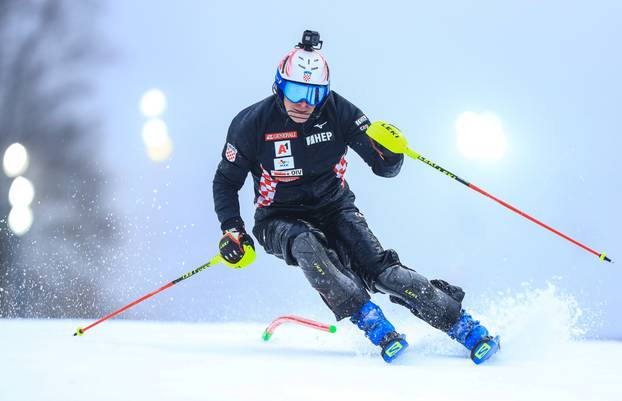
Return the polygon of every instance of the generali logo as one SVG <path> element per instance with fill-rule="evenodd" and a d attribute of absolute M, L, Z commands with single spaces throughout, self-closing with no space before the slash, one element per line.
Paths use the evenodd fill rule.
<path fill-rule="evenodd" d="M 298 135 L 297 131 L 289 131 L 289 132 L 267 133 L 265 135 L 265 140 L 268 141 L 284 140 L 289 139 L 294 139 L 298 137 Z"/>

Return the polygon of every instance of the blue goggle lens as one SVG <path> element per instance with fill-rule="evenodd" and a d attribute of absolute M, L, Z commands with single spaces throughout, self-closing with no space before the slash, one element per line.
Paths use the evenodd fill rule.
<path fill-rule="evenodd" d="M 296 103 L 305 100 L 310 106 L 315 106 L 323 101 L 328 94 L 330 90 L 328 85 L 325 86 L 321 85 L 311 85 L 290 81 L 284 80 L 277 71 L 276 83 L 283 93 L 291 102 Z"/>

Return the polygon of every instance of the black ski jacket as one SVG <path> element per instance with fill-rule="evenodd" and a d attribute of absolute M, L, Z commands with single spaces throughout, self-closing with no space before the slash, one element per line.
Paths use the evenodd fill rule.
<path fill-rule="evenodd" d="M 289 118 L 279 95 L 275 94 L 241 111 L 232 121 L 213 182 L 214 206 L 223 230 L 244 225 L 240 217 L 238 193 L 250 171 L 253 177 L 256 209 L 255 219 L 259 220 L 269 211 L 297 212 L 317 209 L 348 197 L 351 193 L 344 178 L 347 165 L 345 157 L 348 147 L 354 149 L 372 169 L 377 176 L 390 177 L 397 175 L 403 162 L 403 155 L 393 153 L 371 139 L 365 133 L 370 121 L 357 107 L 332 90 L 324 103 L 314 111 L 307 122 L 299 124 Z"/>

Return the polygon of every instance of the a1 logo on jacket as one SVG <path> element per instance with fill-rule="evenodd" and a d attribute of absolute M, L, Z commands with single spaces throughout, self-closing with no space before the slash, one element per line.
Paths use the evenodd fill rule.
<path fill-rule="evenodd" d="M 275 147 L 275 153 L 276 157 L 292 156 L 291 155 L 291 145 L 290 140 L 287 140 L 283 141 L 277 141 L 274 143 Z"/>

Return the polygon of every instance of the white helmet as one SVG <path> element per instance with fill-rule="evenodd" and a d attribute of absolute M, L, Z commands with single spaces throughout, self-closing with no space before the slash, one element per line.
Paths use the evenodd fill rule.
<path fill-rule="evenodd" d="M 275 85 L 281 92 L 286 97 L 292 102 L 297 103 L 304 100 L 311 106 L 315 106 L 321 103 L 326 98 L 330 91 L 329 82 L 329 69 L 325 58 L 320 52 L 314 49 L 307 50 L 299 47 L 293 49 L 284 56 L 278 66 L 275 78 Z"/>
<path fill-rule="evenodd" d="M 312 85 L 329 85 L 329 68 L 326 60 L 322 53 L 317 50 L 313 49 L 309 51 L 297 47 L 288 52 L 281 60 L 278 67 L 278 72 L 282 78 L 289 81 L 302 83 Z"/>

